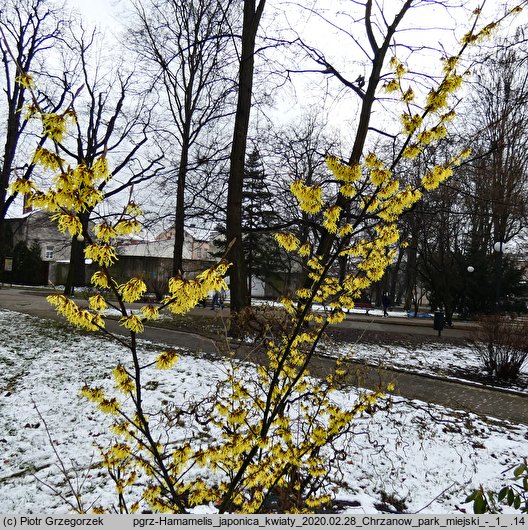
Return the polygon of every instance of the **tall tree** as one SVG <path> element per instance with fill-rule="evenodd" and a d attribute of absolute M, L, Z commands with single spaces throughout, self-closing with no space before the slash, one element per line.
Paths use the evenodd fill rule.
<path fill-rule="evenodd" d="M 247 158 L 243 189 L 242 214 L 244 254 L 248 269 L 248 290 L 250 298 L 252 294 L 252 278 L 255 277 L 264 281 L 270 281 L 279 269 L 278 249 L 272 233 L 273 227 L 277 225 L 278 217 L 274 205 L 273 195 L 270 190 L 260 154 L 256 146 Z"/>
<path fill-rule="evenodd" d="M 527 47 L 525 41 L 513 47 L 502 42 L 497 48 L 497 54 L 486 58 L 477 70 L 478 77 L 469 96 L 467 123 L 472 138 L 475 161 L 469 169 L 470 187 L 474 214 L 472 218 L 476 238 L 489 248 L 496 242 L 507 242 L 524 231 L 528 223 L 528 66 L 526 59 Z"/>
<path fill-rule="evenodd" d="M 242 225 L 242 203 L 245 160 L 252 98 L 256 39 L 259 26 L 266 2 L 265 0 L 244 0 L 241 41 L 241 47 L 239 57 L 238 86 L 238 95 L 230 157 L 230 166 L 228 187 L 227 206 L 226 235 L 229 248 L 228 258 L 232 263 L 230 270 L 230 289 L 231 311 L 236 313 L 250 304 L 247 282 L 247 268 L 244 257 Z"/>
<path fill-rule="evenodd" d="M 4 228 L 3 221 L 17 194 L 8 195 L 7 188 L 16 172 L 18 178 L 29 179 L 33 170 L 33 164 L 17 163 L 17 155 L 28 124 L 28 118 L 22 110 L 28 100 L 27 86 L 16 81 L 23 75 L 30 75 L 43 70 L 42 63 L 52 47 L 58 44 L 63 24 L 58 16 L 58 11 L 53 9 L 47 0 L 7 0 L 0 9 L 0 52 L 3 66 L 2 91 L 5 97 L 3 109 L 4 123 L 0 128 L 3 146 L 0 169 L 0 243 L 5 240 L 2 236 Z"/>
<path fill-rule="evenodd" d="M 162 153 L 144 154 L 149 139 L 151 111 L 147 100 L 136 91 L 134 72 L 114 67 L 119 55 L 114 55 L 112 64 L 99 64 L 94 56 L 97 46 L 97 32 L 87 33 L 83 30 L 79 36 L 72 33 L 70 40 L 71 48 L 78 60 L 79 80 L 83 85 L 76 95 L 76 107 L 80 109 L 77 113 L 74 140 L 60 145 L 64 155 L 74 164 L 92 168 L 103 159 L 112 165 L 111 174 L 98 185 L 98 189 L 104 198 L 118 197 L 123 193 L 131 195 L 133 187 L 153 178 L 162 168 Z M 84 285 L 85 279 L 84 238 L 76 236 L 72 238 L 69 270 L 65 294 L 72 294 L 75 286 Z M 84 234 L 88 234 L 90 221 L 94 213 L 94 207 L 87 207 L 79 215 Z M 119 214 L 119 205 L 112 211 L 98 212 L 105 216 Z"/>
<path fill-rule="evenodd" d="M 167 103 L 174 127 L 166 128 L 168 136 L 178 147 L 178 159 L 176 172 L 175 213 L 174 217 L 175 239 L 173 258 L 173 275 L 183 273 L 183 249 L 186 208 L 185 196 L 188 176 L 193 167 L 191 160 L 194 154 L 199 167 L 216 155 L 214 146 L 206 143 L 207 131 L 232 112 L 227 102 L 234 88 L 225 70 L 229 68 L 229 32 L 232 0 L 221 2 L 217 0 L 191 0 L 184 2 L 173 0 L 158 2 L 146 0 L 134 2 L 139 26 L 135 31 L 135 48 L 154 67 L 152 81 L 154 87 L 162 86 L 166 96 L 160 100 Z"/>

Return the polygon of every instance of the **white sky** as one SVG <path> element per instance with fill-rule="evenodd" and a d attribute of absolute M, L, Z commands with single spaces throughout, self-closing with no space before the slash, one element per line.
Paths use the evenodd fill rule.
<path fill-rule="evenodd" d="M 123 10 L 123 4 L 122 0 L 67 0 L 68 4 L 79 11 L 84 19 L 87 23 L 97 25 L 101 30 L 113 32 L 119 24 L 119 12 Z"/>

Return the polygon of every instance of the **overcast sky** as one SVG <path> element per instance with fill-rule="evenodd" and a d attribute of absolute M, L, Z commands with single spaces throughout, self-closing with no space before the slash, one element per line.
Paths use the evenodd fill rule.
<path fill-rule="evenodd" d="M 96 24 L 100 29 L 113 31 L 119 23 L 119 13 L 123 8 L 124 1 L 119 0 L 66 0 L 73 7 L 79 10 L 84 20 L 90 23 Z"/>

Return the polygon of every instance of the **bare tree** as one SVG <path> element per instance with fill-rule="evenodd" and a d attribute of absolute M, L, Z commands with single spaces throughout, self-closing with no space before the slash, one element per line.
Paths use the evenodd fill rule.
<path fill-rule="evenodd" d="M 232 263 L 230 271 L 231 310 L 234 314 L 250 304 L 247 286 L 247 273 L 243 247 L 242 228 L 242 203 L 244 172 L 252 98 L 256 39 L 258 30 L 263 12 L 266 4 L 265 0 L 243 0 L 243 14 L 238 77 L 238 96 L 230 157 L 230 166 L 227 205 L 226 236 L 230 249 L 227 257 Z"/>
<path fill-rule="evenodd" d="M 231 1 L 203 0 L 153 2 L 147 0 L 134 2 L 139 27 L 134 31 L 136 51 L 154 67 L 152 75 L 153 88 L 162 85 L 165 95 L 161 100 L 168 105 L 174 127 L 165 130 L 171 141 L 177 145 L 179 158 L 176 171 L 175 243 L 173 255 L 173 275 L 183 273 L 183 250 L 186 204 L 187 181 L 189 173 L 218 156 L 215 144 L 206 145 L 207 132 L 233 111 L 228 103 L 235 87 L 227 74 L 229 66 Z"/>
<path fill-rule="evenodd" d="M 42 62 L 52 47 L 58 44 L 62 29 L 63 23 L 58 16 L 58 10 L 51 7 L 50 3 L 45 0 L 7 0 L 0 9 L 0 52 L 3 66 L 2 91 L 5 97 L 4 123 L 1 128 L 1 136 L 4 144 L 0 168 L 0 243 L 4 245 L 3 230 L 5 217 L 17 194 L 8 195 L 7 188 L 15 172 L 19 178 L 29 179 L 33 170 L 33 165 L 17 161 L 17 155 L 28 124 L 28 120 L 23 110 L 28 98 L 27 90 L 23 83 L 16 82 L 24 74 L 30 75 L 43 70 Z"/>
<path fill-rule="evenodd" d="M 124 73 L 125 69 L 115 68 L 115 62 L 111 65 L 94 63 L 91 53 L 95 51 L 96 32 L 87 33 L 83 30 L 79 36 L 71 35 L 72 48 L 79 62 L 80 78 L 82 86 L 76 98 L 77 115 L 75 141 L 61 146 L 64 153 L 77 165 L 82 164 L 89 168 L 101 157 L 107 158 L 111 167 L 111 178 L 100 183 L 99 190 L 105 198 L 117 197 L 124 192 L 131 193 L 133 188 L 151 179 L 163 169 L 163 155 L 159 152 L 148 155 L 144 152 L 149 140 L 151 110 L 146 99 L 134 89 L 134 71 Z M 66 288 L 66 294 L 72 294 L 74 286 L 83 285 L 85 280 L 84 242 L 76 237 L 72 239 L 70 263 Z M 90 220 L 95 208 L 87 208 L 80 216 L 84 233 L 88 233 Z M 100 215 L 112 215 L 113 211 L 99 212 Z"/>
<path fill-rule="evenodd" d="M 477 237 L 490 248 L 496 242 L 507 242 L 525 230 L 528 220 L 528 209 L 526 205 L 528 197 L 528 64 L 526 60 L 526 42 L 514 47 L 505 43 L 500 43 L 496 54 L 487 58 L 478 68 L 478 76 L 470 95 L 467 109 L 468 127 L 472 138 L 475 161 L 469 170 L 474 207 L 473 223 Z"/>

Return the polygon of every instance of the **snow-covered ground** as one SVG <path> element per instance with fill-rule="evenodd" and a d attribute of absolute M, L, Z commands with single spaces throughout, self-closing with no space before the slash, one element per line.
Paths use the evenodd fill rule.
<path fill-rule="evenodd" d="M 114 501 L 113 488 L 102 471 L 90 466 L 100 458 L 93 444 L 105 440 L 107 435 L 103 419 L 79 394 L 79 388 L 85 383 L 108 386 L 110 372 L 117 362 L 126 360 L 127 352 L 123 347 L 95 335 L 85 335 L 60 324 L 8 311 L 0 311 L 0 491 L 0 513 L 65 512 L 72 510 L 60 496 L 69 494 L 50 439 L 73 480 L 83 490 L 86 507 L 93 503 L 109 506 Z M 528 455 L 528 426 L 480 418 L 457 411 L 398 398 L 389 410 L 377 412 L 374 416 L 358 419 L 354 435 L 345 445 L 347 458 L 343 464 L 337 494 L 339 498 L 358 502 L 359 506 L 347 508 L 349 512 L 376 513 L 382 496 L 403 502 L 408 512 L 451 513 L 461 507 L 472 510 L 462 502 L 473 487 L 480 485 L 497 490 L 511 473 L 507 470 Z M 207 393 L 225 373 L 225 363 L 201 358 L 183 351 L 180 360 L 174 369 L 167 372 L 153 371 L 149 377 L 158 383 L 147 384 L 147 399 L 152 403 L 164 400 L 178 402 L 189 397 Z M 447 349 L 435 351 L 394 354 L 394 358 L 415 357 L 419 365 L 450 358 L 460 359 L 460 350 L 449 353 Z M 345 404 L 354 400 L 356 389 L 336 394 L 334 399 Z M 376 349 L 355 344 L 356 355 L 367 356 Z M 152 344 L 142 343 L 141 347 L 146 358 L 158 351 Z M 387 354 L 387 350 L 380 346 L 378 356 Z"/>

